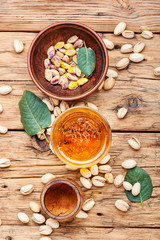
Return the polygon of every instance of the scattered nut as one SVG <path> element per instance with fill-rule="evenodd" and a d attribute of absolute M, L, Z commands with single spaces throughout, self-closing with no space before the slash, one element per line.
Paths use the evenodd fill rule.
<path fill-rule="evenodd" d="M 112 173 L 106 173 L 105 176 L 106 181 L 109 183 L 113 183 L 114 181 L 114 179 Z"/>
<path fill-rule="evenodd" d="M 53 111 L 54 110 L 54 106 L 53 106 L 48 98 L 44 98 L 42 101 L 46 104 L 49 110 L 49 111 Z"/>
<path fill-rule="evenodd" d="M 118 174 L 114 180 L 114 184 L 117 188 L 118 187 L 122 186 L 124 180 L 124 176 L 121 174 L 119 174 L 119 176 Z"/>
<path fill-rule="evenodd" d="M 123 58 L 119 61 L 118 62 L 116 65 L 116 68 L 119 70 L 121 70 L 125 68 L 129 65 L 129 61 L 130 62 L 128 58 Z"/>
<path fill-rule="evenodd" d="M 134 54 L 135 53 L 139 53 L 144 49 L 145 45 L 145 43 L 144 43 L 140 41 L 139 43 L 138 41 L 137 45 L 136 43 L 133 49 Z"/>
<path fill-rule="evenodd" d="M 132 184 L 126 181 L 124 181 L 123 184 L 124 189 L 128 191 L 131 191 L 132 189 Z"/>
<path fill-rule="evenodd" d="M 108 161 L 109 163 L 109 161 L 111 157 L 108 153 L 99 163 L 100 164 L 106 164 Z"/>
<path fill-rule="evenodd" d="M 135 167 L 137 163 L 136 162 L 135 160 L 126 160 L 121 164 L 123 168 L 127 169 L 131 169 Z"/>
<path fill-rule="evenodd" d="M 75 166 L 65 165 L 65 168 L 68 170 L 74 171 L 78 169 L 79 168 L 73 167 Z"/>
<path fill-rule="evenodd" d="M 122 31 L 123 33 L 126 28 L 126 23 L 125 22 L 121 22 L 115 27 L 114 31 L 114 35 L 118 35 L 122 34 Z"/>
<path fill-rule="evenodd" d="M 82 208 L 84 211 L 88 211 L 92 209 L 95 204 L 95 203 L 94 199 L 90 198 L 92 199 L 87 199 L 83 204 Z"/>
<path fill-rule="evenodd" d="M 39 239 L 41 240 L 53 240 L 49 237 L 43 237 L 41 238 Z"/>
<path fill-rule="evenodd" d="M 82 176 L 86 178 L 90 178 L 91 176 L 91 171 L 90 173 L 89 169 L 85 168 L 83 168 L 79 170 L 81 171 L 80 172 Z"/>
<path fill-rule="evenodd" d="M 41 182 L 44 184 L 45 184 L 51 180 L 55 178 L 55 176 L 54 175 L 50 173 L 48 173 L 44 174 L 41 178 Z"/>
<path fill-rule="evenodd" d="M 68 109 L 69 109 L 69 104 L 67 102 L 63 101 L 60 103 L 60 107 L 62 113 L 63 112 Z"/>
<path fill-rule="evenodd" d="M 71 37 L 67 40 L 67 43 L 73 43 L 77 41 L 78 40 L 78 36 L 75 35 Z"/>
<path fill-rule="evenodd" d="M 154 69 L 154 75 L 156 76 L 160 76 L 160 66 Z"/>
<path fill-rule="evenodd" d="M 98 88 L 99 92 L 103 87 L 104 83 L 104 81 L 103 81 Z"/>
<path fill-rule="evenodd" d="M 55 120 L 55 118 L 54 114 L 51 114 L 51 125 L 50 123 L 49 128 L 51 128 Z"/>
<path fill-rule="evenodd" d="M 110 69 L 108 69 L 106 76 L 108 77 L 117 78 L 118 77 L 118 73 L 114 70 Z"/>
<path fill-rule="evenodd" d="M 76 218 L 80 218 L 84 219 L 88 217 L 88 214 L 81 210 L 76 216 Z"/>
<path fill-rule="evenodd" d="M 34 188 L 32 184 L 27 184 L 29 185 L 26 185 L 22 187 L 21 187 L 20 191 L 22 195 L 28 195 L 34 191 Z"/>
<path fill-rule="evenodd" d="M 107 49 L 111 50 L 114 49 L 114 43 L 108 39 L 103 39 L 103 40 L 105 44 Z"/>
<path fill-rule="evenodd" d="M 153 33 L 150 31 L 148 31 L 144 30 L 141 34 L 142 37 L 146 39 L 150 39 L 153 38 Z"/>
<path fill-rule="evenodd" d="M 141 190 L 141 186 L 139 182 L 137 182 L 133 185 L 132 190 L 132 194 L 133 196 L 137 196 L 140 192 Z"/>
<path fill-rule="evenodd" d="M 32 201 L 29 203 L 29 206 L 30 208 L 33 212 L 38 213 L 39 213 L 41 209 L 40 204 L 36 202 Z"/>
<path fill-rule="evenodd" d="M 80 106 L 85 106 L 85 103 L 83 102 L 78 102 L 74 105 L 75 107 Z"/>
<path fill-rule="evenodd" d="M 119 109 L 118 108 L 117 116 L 119 119 L 123 119 L 126 115 L 128 111 L 128 109 L 123 107 Z"/>
<path fill-rule="evenodd" d="M 45 222 L 45 218 L 42 214 L 34 213 L 33 214 L 32 219 L 35 223 L 42 224 Z"/>
<path fill-rule="evenodd" d="M 4 112 L 3 111 L 3 108 L 1 103 L 0 105 L 0 113 Z"/>
<path fill-rule="evenodd" d="M 92 182 L 94 186 L 101 187 L 103 187 L 105 183 L 106 179 L 100 176 L 96 176 L 92 178 Z"/>
<path fill-rule="evenodd" d="M 8 159 L 0 159 L 0 168 L 2 168 L 9 167 L 11 164 L 10 160 Z"/>
<path fill-rule="evenodd" d="M 103 85 L 104 90 L 109 90 L 113 88 L 115 84 L 115 79 L 111 77 L 108 77 L 104 82 L 104 87 Z"/>
<path fill-rule="evenodd" d="M 144 59 L 144 55 L 140 53 L 132 53 L 131 55 L 130 53 L 129 59 L 133 62 L 137 63 L 143 61 Z"/>
<path fill-rule="evenodd" d="M 126 212 L 128 211 L 129 207 L 128 203 L 124 202 L 126 201 L 121 200 L 117 200 L 115 203 L 116 208 L 121 211 Z"/>
<path fill-rule="evenodd" d="M 23 223 L 28 223 L 29 222 L 29 218 L 28 218 L 27 214 L 23 213 L 24 212 L 19 212 L 18 215 L 18 219 Z"/>
<path fill-rule="evenodd" d="M 54 109 L 54 113 L 55 117 L 59 116 L 61 114 L 61 110 L 57 105 Z"/>
<path fill-rule="evenodd" d="M 14 45 L 13 43 L 14 46 L 14 50 L 15 48 L 16 53 L 21 53 L 23 51 L 24 47 L 23 42 L 20 40 L 16 40 L 18 39 L 14 40 Z"/>
<path fill-rule="evenodd" d="M 95 176 L 96 175 L 98 175 L 99 171 L 98 166 L 96 165 L 94 165 L 90 167 L 91 174 Z"/>
<path fill-rule="evenodd" d="M 95 104 L 88 102 L 87 102 L 86 106 L 95 110 L 98 110 L 98 108 Z"/>
<path fill-rule="evenodd" d="M 9 94 L 12 90 L 12 87 L 7 85 L 4 85 L 0 87 L 0 93 L 1 95 L 5 95 Z"/>
<path fill-rule="evenodd" d="M 46 220 L 46 225 L 47 225 L 54 229 L 59 228 L 59 223 L 56 219 L 52 219 L 50 218 Z"/>
<path fill-rule="evenodd" d="M 52 232 L 52 228 L 50 226 L 46 225 L 41 225 L 39 229 L 40 234 L 43 235 L 50 235 Z"/>
<path fill-rule="evenodd" d="M 131 44 L 126 44 L 122 45 L 120 52 L 121 51 L 123 53 L 129 53 L 133 51 L 133 45 Z"/>
<path fill-rule="evenodd" d="M 100 165 L 99 168 L 99 172 L 102 173 L 107 173 L 112 171 L 112 167 L 109 165 Z"/>
<path fill-rule="evenodd" d="M 132 138 L 128 140 L 128 144 L 135 150 L 139 150 L 141 146 L 140 142 L 139 141 L 136 137 L 132 137 Z"/>
<path fill-rule="evenodd" d="M 91 189 L 92 185 L 92 183 L 90 179 L 87 179 L 83 177 L 82 178 L 81 176 L 80 181 L 85 188 L 90 189 Z"/>
<path fill-rule="evenodd" d="M 58 106 L 59 104 L 59 100 L 57 99 L 51 98 L 50 96 L 50 101 L 54 106 Z"/>
<path fill-rule="evenodd" d="M 134 38 L 134 32 L 130 30 L 126 30 L 122 32 L 122 36 L 129 39 Z"/>

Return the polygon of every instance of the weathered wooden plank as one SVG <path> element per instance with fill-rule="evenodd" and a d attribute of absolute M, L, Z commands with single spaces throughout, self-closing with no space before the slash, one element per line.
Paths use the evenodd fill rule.
<path fill-rule="evenodd" d="M 64 227 L 66 228 L 61 228 L 57 229 L 52 233 L 52 237 L 56 240 L 64 240 L 69 239 L 78 240 L 82 239 L 89 240 L 94 239 L 92 240 L 97 240 L 97 238 L 103 240 L 122 240 L 126 239 L 135 240 L 151 240 L 149 239 L 155 240 L 159 240 L 160 236 L 159 229 L 131 228 L 101 228 L 73 227 L 75 228 L 69 227 Z M 33 239 L 35 240 L 39 240 L 40 236 L 39 232 L 38 231 L 38 226 L 2 226 L 1 229 L 1 233 L 0 240 L 4 240 L 6 236 L 10 236 L 17 240 L 23 240 L 21 239 L 29 240 Z"/>
<path fill-rule="evenodd" d="M 1 0 L 0 20 L 1 18 L 0 26 L 0 30 L 11 31 L 38 31 L 50 24 L 54 23 L 58 21 L 65 21 L 70 20 L 84 23 L 95 29 L 97 31 L 109 32 L 113 31 L 114 27 L 118 22 L 123 21 L 127 22 L 129 28 L 131 28 L 135 31 L 139 31 L 139 26 L 144 25 L 148 25 L 152 30 L 156 32 L 160 32 L 160 28 L 159 24 L 160 18 L 160 5 L 158 0 L 153 1 L 149 0 L 144 2 L 140 0 L 135 1 L 133 0 L 114 0 L 116 1 L 108 0 L 99 1 L 93 0 L 91 1 L 87 0 L 83 0 L 65 1 L 61 0 L 57 2 L 52 0 L 53 1 L 47 1 L 43 2 L 38 0 L 33 1 L 29 0 L 23 2 L 20 0 L 12 1 L 14 0 Z"/>

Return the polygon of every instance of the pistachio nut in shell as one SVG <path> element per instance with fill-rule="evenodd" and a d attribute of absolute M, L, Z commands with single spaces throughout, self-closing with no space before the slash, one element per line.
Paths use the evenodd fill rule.
<path fill-rule="evenodd" d="M 150 31 L 148 31 L 144 30 L 143 32 L 142 30 L 141 36 L 146 39 L 150 39 L 153 38 L 153 33 Z"/>
<path fill-rule="evenodd" d="M 110 158 L 111 158 L 110 154 L 108 154 L 98 163 L 101 164 L 107 164 L 105 163 L 109 162 Z"/>
<path fill-rule="evenodd" d="M 3 107 L 1 103 L 0 105 L 0 113 L 4 112 L 3 111 Z"/>
<path fill-rule="evenodd" d="M 42 214 L 34 213 L 33 214 L 32 219 L 35 223 L 39 224 L 43 224 L 45 222 L 45 218 Z"/>
<path fill-rule="evenodd" d="M 87 101 L 86 106 L 95 110 L 98 110 L 98 107 L 94 104 L 90 102 L 88 102 Z"/>
<path fill-rule="evenodd" d="M 115 84 L 115 79 L 111 77 L 108 77 L 104 82 L 103 89 L 105 90 L 109 90 L 113 88 Z"/>
<path fill-rule="evenodd" d="M 49 111 L 53 111 L 54 110 L 54 106 L 53 106 L 48 98 L 44 98 L 42 101 L 46 104 L 49 110 Z"/>
<path fill-rule="evenodd" d="M 0 159 L 0 168 L 2 168 L 9 167 L 11 164 L 10 159 Z"/>
<path fill-rule="evenodd" d="M 160 65 L 158 68 L 157 66 L 154 70 L 154 75 L 156 76 L 160 76 Z"/>
<path fill-rule="evenodd" d="M 129 39 L 134 38 L 134 32 L 130 30 L 124 30 L 126 31 L 122 32 L 122 36 Z"/>
<path fill-rule="evenodd" d="M 105 176 L 106 181 L 109 183 L 113 183 L 114 181 L 114 179 L 112 173 L 106 173 Z"/>
<path fill-rule="evenodd" d="M 139 194 L 141 190 L 141 186 L 139 182 L 137 182 L 133 185 L 132 190 L 132 195 L 135 196 L 139 195 Z"/>
<path fill-rule="evenodd" d="M 103 39 L 103 40 L 105 44 L 107 49 L 111 50 L 114 49 L 114 44 L 111 40 L 107 39 Z"/>
<path fill-rule="evenodd" d="M 85 188 L 90 189 L 91 189 L 92 185 L 92 183 L 90 179 L 87 179 L 83 177 L 82 178 L 81 176 L 80 181 Z"/>
<path fill-rule="evenodd" d="M 133 45 L 131 44 L 126 44 L 122 45 L 120 52 L 121 51 L 123 53 L 129 53 L 133 51 Z"/>
<path fill-rule="evenodd" d="M 41 225 L 39 229 L 40 234 L 45 235 L 50 235 L 52 232 L 52 228 L 50 226 L 46 225 Z"/>
<path fill-rule="evenodd" d="M 45 184 L 51 180 L 55 178 L 55 176 L 51 173 L 47 173 L 45 174 L 41 177 L 41 181 L 44 185 Z"/>
<path fill-rule="evenodd" d="M 30 210 L 31 209 L 33 212 L 38 213 L 42 210 L 41 209 L 40 204 L 36 202 L 32 201 L 29 203 Z"/>
<path fill-rule="evenodd" d="M 118 108 L 117 116 L 119 119 L 123 119 L 126 115 L 128 111 L 128 109 L 123 107 L 119 109 Z"/>
<path fill-rule="evenodd" d="M 114 70 L 110 69 L 108 69 L 106 76 L 108 77 L 117 78 L 118 77 L 118 73 Z"/>
<path fill-rule="evenodd" d="M 104 173 L 111 172 L 112 171 L 112 167 L 109 165 L 100 165 L 99 167 L 99 171 L 100 173 Z"/>
<path fill-rule="evenodd" d="M 50 218 L 46 220 L 46 225 L 47 225 L 54 229 L 59 228 L 59 222 L 55 219 Z"/>
<path fill-rule="evenodd" d="M 90 167 L 91 174 L 95 176 L 96 175 L 98 175 L 99 171 L 98 166 L 96 165 L 94 165 Z"/>
<path fill-rule="evenodd" d="M 132 184 L 126 181 L 124 181 L 123 184 L 124 189 L 128 191 L 131 191 L 132 189 Z"/>
<path fill-rule="evenodd" d="M 123 168 L 127 169 L 131 169 L 135 167 L 137 164 L 135 160 L 131 159 L 127 160 L 125 160 L 125 161 L 121 163 L 123 164 L 121 164 Z"/>
<path fill-rule="evenodd" d="M 14 42 L 14 48 L 16 52 L 17 53 L 21 53 L 23 51 L 24 47 L 24 45 L 22 41 L 17 39 L 15 39 Z"/>
<path fill-rule="evenodd" d="M 124 176 L 121 174 L 119 174 L 119 176 L 118 174 L 114 180 L 114 184 L 117 188 L 118 187 L 122 186 L 124 180 Z"/>
<path fill-rule="evenodd" d="M 130 62 L 128 58 L 123 58 L 117 62 L 116 67 L 118 70 L 121 70 L 125 68 L 129 65 L 129 61 Z"/>
<path fill-rule="evenodd" d="M 40 240 L 53 240 L 49 237 L 41 237 Z"/>
<path fill-rule="evenodd" d="M 144 55 L 140 53 L 132 53 L 131 55 L 130 53 L 129 59 L 133 62 L 137 63 L 143 61 L 144 59 Z"/>
<path fill-rule="evenodd" d="M 119 210 L 125 212 L 127 212 L 129 208 L 128 202 L 127 204 L 124 200 L 120 200 L 120 199 L 115 202 L 115 207 Z"/>
<path fill-rule="evenodd" d="M 91 173 L 89 169 L 85 168 L 81 168 L 80 171 L 81 175 L 86 178 L 90 178 L 91 177 Z"/>
<path fill-rule="evenodd" d="M 144 47 L 145 47 L 145 43 L 140 41 L 141 42 L 136 43 L 133 49 L 133 52 L 136 53 L 141 53 L 139 52 L 143 51 Z"/>
<path fill-rule="evenodd" d="M 6 134 L 8 132 L 8 128 L 4 126 L 0 125 L 0 134 Z"/>
<path fill-rule="evenodd" d="M 139 150 L 141 146 L 140 142 L 136 137 L 132 137 L 132 138 L 128 140 L 128 144 L 135 150 Z"/>
<path fill-rule="evenodd" d="M 120 35 L 126 28 L 126 23 L 125 22 L 121 22 L 115 27 L 114 31 L 114 35 Z"/>
<path fill-rule="evenodd" d="M 23 212 L 19 212 L 18 215 L 18 219 L 23 223 L 28 223 L 29 221 L 29 217 L 27 216 L 28 215 Z"/>
<path fill-rule="evenodd" d="M 81 210 L 76 216 L 76 218 L 80 218 L 84 219 L 88 217 L 88 214 Z"/>
<path fill-rule="evenodd" d="M 78 168 L 75 167 L 70 165 L 65 165 L 65 167 L 67 170 L 76 171 Z"/>
<path fill-rule="evenodd" d="M 34 188 L 32 184 L 27 184 L 29 185 L 26 185 L 22 187 L 21 187 L 20 191 L 22 195 L 28 195 L 34 191 Z"/>
<path fill-rule="evenodd" d="M 8 85 L 2 85 L 0 88 L 0 95 L 5 95 L 9 94 L 12 90 L 12 87 Z"/>
<path fill-rule="evenodd" d="M 87 199 L 83 204 L 82 208 L 84 211 L 88 211 L 92 209 L 95 204 L 95 202 L 93 198 L 89 199 Z"/>
<path fill-rule="evenodd" d="M 93 185 L 99 187 L 103 187 L 105 183 L 106 179 L 104 177 L 98 176 L 94 176 L 92 179 L 92 181 Z"/>

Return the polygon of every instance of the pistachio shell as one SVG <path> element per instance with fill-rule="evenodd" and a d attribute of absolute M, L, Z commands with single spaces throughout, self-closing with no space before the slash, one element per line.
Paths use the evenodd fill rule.
<path fill-rule="evenodd" d="M 122 36 L 129 39 L 134 38 L 134 32 L 130 30 L 124 30 L 126 31 L 122 32 Z"/>
<path fill-rule="evenodd" d="M 137 163 L 136 162 L 135 160 L 129 159 L 131 160 L 126 160 L 123 162 L 121 163 L 123 164 L 121 164 L 123 168 L 127 169 L 131 169 L 135 167 Z"/>
<path fill-rule="evenodd" d="M 124 181 L 123 184 L 124 189 L 128 191 L 131 191 L 132 189 L 132 184 L 126 181 Z"/>
<path fill-rule="evenodd" d="M 54 106 L 53 106 L 48 98 L 44 98 L 42 101 L 46 104 L 49 110 L 49 111 L 53 111 L 54 110 Z"/>
<path fill-rule="evenodd" d="M 34 188 L 32 184 L 27 184 L 29 185 L 26 185 L 22 187 L 21 187 L 20 191 L 22 195 L 27 195 L 33 192 L 34 190 Z"/>
<path fill-rule="evenodd" d="M 114 35 L 120 35 L 126 28 L 126 23 L 125 22 L 121 22 L 115 27 L 114 31 Z"/>
<path fill-rule="evenodd" d="M 108 154 L 98 163 L 101 164 L 107 164 L 105 163 L 109 162 L 110 158 L 111 158 L 110 154 Z"/>
<path fill-rule="evenodd" d="M 53 240 L 49 237 L 41 237 L 40 240 Z"/>
<path fill-rule="evenodd" d="M 148 31 L 144 30 L 141 34 L 142 37 L 146 39 L 150 39 L 153 38 L 153 33 L 150 31 Z"/>
<path fill-rule="evenodd" d="M 65 165 L 65 168 L 68 170 L 74 171 L 78 169 L 79 168 L 73 167 L 75 166 Z"/>
<path fill-rule="evenodd" d="M 29 206 L 30 208 L 33 212 L 38 213 L 39 213 L 41 209 L 40 204 L 36 202 L 32 201 L 29 203 Z"/>
<path fill-rule="evenodd" d="M 140 30 L 143 31 L 144 30 L 149 31 L 150 30 L 149 27 L 145 26 L 140 26 Z"/>
<path fill-rule="evenodd" d="M 0 87 L 0 94 L 2 95 L 6 95 L 8 94 L 12 91 L 12 87 L 8 85 L 4 85 Z"/>
<path fill-rule="evenodd" d="M 139 150 L 141 146 L 140 142 L 139 141 L 136 137 L 132 137 L 132 138 L 128 140 L 128 144 L 135 150 Z"/>
<path fill-rule="evenodd" d="M 54 175 L 50 173 L 48 173 L 44 174 L 41 178 L 41 182 L 44 184 L 45 184 L 51 180 L 55 178 L 55 176 Z"/>
<path fill-rule="evenodd" d="M 75 107 L 80 106 L 85 106 L 85 103 L 83 102 L 78 102 L 74 105 Z"/>
<path fill-rule="evenodd" d="M 98 108 L 95 104 L 88 102 L 87 101 L 86 106 L 95 110 L 98 110 Z"/>
<path fill-rule="evenodd" d="M 59 116 L 61 114 L 61 110 L 57 105 L 54 109 L 54 113 L 55 117 Z"/>
<path fill-rule="evenodd" d="M 90 178 L 91 176 L 91 171 L 90 173 L 89 169 L 85 168 L 83 168 L 79 170 L 81 171 L 80 172 L 82 176 L 86 178 Z"/>
<path fill-rule="evenodd" d="M 56 219 L 52 219 L 50 218 L 46 220 L 46 225 L 47 225 L 54 229 L 59 228 L 59 223 Z"/>
<path fill-rule="evenodd" d="M 139 182 L 137 182 L 133 185 L 132 190 L 132 195 L 135 196 L 139 195 L 139 194 L 141 190 L 141 186 Z"/>
<path fill-rule="evenodd" d="M 88 214 L 81 210 L 76 216 L 76 218 L 80 218 L 84 219 L 88 217 Z"/>
<path fill-rule="evenodd" d="M 145 43 L 144 43 L 140 41 L 139 43 L 138 41 L 137 45 L 136 43 L 133 49 L 134 53 L 138 53 L 142 51 L 144 49 L 145 45 Z"/>
<path fill-rule="evenodd" d="M 127 113 L 128 109 L 123 107 L 119 109 L 118 108 L 117 116 L 120 120 L 121 119 L 125 117 Z"/>
<path fill-rule="evenodd" d="M 23 51 L 24 47 L 23 42 L 20 40 L 16 40 L 18 39 L 14 40 L 14 48 L 16 52 L 17 53 L 21 53 Z"/>
<path fill-rule="evenodd" d="M 140 62 L 144 60 L 144 55 L 140 53 L 134 53 L 130 54 L 129 58 L 132 62 L 136 62 L 136 63 Z"/>
<path fill-rule="evenodd" d="M 52 232 L 52 228 L 50 226 L 46 225 L 41 225 L 39 229 L 40 234 L 45 235 L 50 235 Z"/>
<path fill-rule="evenodd" d="M 112 173 L 106 173 L 105 176 L 106 181 L 109 183 L 113 183 L 114 181 L 114 179 Z"/>
<path fill-rule="evenodd" d="M 121 51 L 123 53 L 129 53 L 133 51 L 133 45 L 131 44 L 126 44 L 122 45 L 120 52 Z"/>
<path fill-rule="evenodd" d="M 107 49 L 111 50 L 114 49 L 114 43 L 108 39 L 103 39 L 103 40 L 105 44 Z"/>
<path fill-rule="evenodd" d="M 92 183 L 90 179 L 87 179 L 83 177 L 82 178 L 81 176 L 80 181 L 85 188 L 90 189 L 91 189 L 92 185 Z"/>
<path fill-rule="evenodd" d="M 94 186 L 101 187 L 103 187 L 105 183 L 106 179 L 100 176 L 96 176 L 92 178 L 92 182 Z"/>
<path fill-rule="evenodd" d="M 104 85 L 104 81 L 103 81 L 98 88 L 99 92 L 103 87 Z"/>
<path fill-rule="evenodd" d="M 59 100 L 58 99 L 50 98 L 52 97 L 49 98 L 51 103 L 53 103 L 51 104 L 55 106 L 59 105 Z"/>
<path fill-rule="evenodd" d="M 18 219 L 23 223 L 28 223 L 29 222 L 29 218 L 28 218 L 27 214 L 23 213 L 24 212 L 19 212 L 18 215 Z"/>
<path fill-rule="evenodd" d="M 111 77 L 109 77 L 104 81 L 104 85 L 103 86 L 104 90 L 109 90 L 113 88 L 115 84 L 115 79 Z"/>
<path fill-rule="evenodd" d="M 69 104 L 65 101 L 61 101 L 60 106 L 61 112 L 63 112 L 68 109 L 69 109 Z"/>
<path fill-rule="evenodd" d="M 112 167 L 109 165 L 100 165 L 99 167 L 99 171 L 100 173 L 104 173 L 111 172 L 112 171 Z"/>
<path fill-rule="evenodd" d="M 118 73 L 114 70 L 110 69 L 108 69 L 106 76 L 108 77 L 117 78 L 118 77 Z"/>
<path fill-rule="evenodd" d="M 116 187 L 120 187 L 123 183 L 124 179 L 124 176 L 121 174 L 119 174 L 119 176 L 118 174 L 114 180 L 114 184 Z"/>
<path fill-rule="evenodd" d="M 35 223 L 42 224 L 45 222 L 45 218 L 42 214 L 34 213 L 33 214 L 32 219 Z"/>
<path fill-rule="evenodd" d="M 126 201 L 121 200 L 117 200 L 115 203 L 116 208 L 121 211 L 126 212 L 128 211 L 129 207 L 128 203 L 124 202 Z"/>
<path fill-rule="evenodd" d="M 95 204 L 95 202 L 93 198 L 89 199 L 87 199 L 83 204 L 82 208 L 84 211 L 88 211 L 92 209 Z"/>
<path fill-rule="evenodd" d="M 123 58 L 119 61 L 118 62 L 116 65 L 116 68 L 119 70 L 126 68 L 129 64 L 129 59 L 127 58 Z"/>
<path fill-rule="evenodd" d="M 3 107 L 1 103 L 0 105 L 0 113 L 4 112 L 3 111 Z"/>
<path fill-rule="evenodd" d="M 98 166 L 96 165 L 94 165 L 90 167 L 91 174 L 95 176 L 96 175 L 98 175 L 99 171 Z"/>
<path fill-rule="evenodd" d="M 160 66 L 154 69 L 154 75 L 156 76 L 160 76 Z"/>
<path fill-rule="evenodd" d="M 10 160 L 8 159 L 0 159 L 0 168 L 2 168 L 9 167 L 11 164 Z"/>

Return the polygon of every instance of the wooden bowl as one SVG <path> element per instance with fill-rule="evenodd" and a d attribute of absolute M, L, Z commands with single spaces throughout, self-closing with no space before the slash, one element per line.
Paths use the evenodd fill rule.
<path fill-rule="evenodd" d="M 47 183 L 42 190 L 40 199 L 42 208 L 45 213 L 51 218 L 55 219 L 59 221 L 68 221 L 74 218 L 78 213 L 81 210 L 83 202 L 83 193 L 80 187 L 76 182 L 69 178 L 61 177 L 57 177 Z"/>
<path fill-rule="evenodd" d="M 60 100 L 64 100 L 68 101 L 75 100 L 85 97 L 94 92 L 103 81 L 106 75 L 109 63 L 107 50 L 105 45 L 103 41 L 99 35 L 95 31 L 89 27 L 83 24 L 69 21 L 64 22 L 59 22 L 51 25 L 47 27 L 37 34 L 30 46 L 28 54 L 28 70 L 32 80 L 39 89 L 44 93 L 49 96 Z M 87 83 L 80 87 L 74 90 L 63 90 L 60 85 L 53 85 L 45 79 L 44 72 L 45 72 L 44 61 L 47 56 L 47 50 L 51 45 L 55 45 L 57 42 L 62 41 L 66 42 L 69 37 L 74 36 L 72 35 L 76 35 L 80 38 L 86 42 L 87 47 L 91 47 L 95 51 L 96 55 L 96 68 L 92 76 Z"/>

